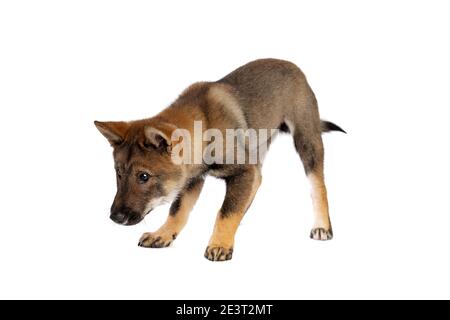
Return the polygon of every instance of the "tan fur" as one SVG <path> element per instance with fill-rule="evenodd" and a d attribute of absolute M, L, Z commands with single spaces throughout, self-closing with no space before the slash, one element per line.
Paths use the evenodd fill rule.
<path fill-rule="evenodd" d="M 144 233 L 139 242 L 140 246 L 145 247 L 157 247 L 155 246 L 164 247 L 169 246 L 186 225 L 189 215 L 197 200 L 203 187 L 204 182 L 202 179 L 195 187 L 181 195 L 180 206 L 176 213 L 169 215 L 166 221 L 156 232 Z"/>
<path fill-rule="evenodd" d="M 212 86 L 208 92 L 208 97 L 213 104 L 219 105 L 224 108 L 232 115 L 233 119 L 237 124 L 236 128 L 247 129 L 247 124 L 241 107 L 232 92 L 229 86 L 223 85 L 215 85 L 217 86 Z"/>
<path fill-rule="evenodd" d="M 213 233 L 209 242 L 205 255 L 208 259 L 215 261 L 222 261 L 231 259 L 234 245 L 234 240 L 236 232 L 241 221 L 253 200 L 261 183 L 261 177 L 259 169 L 256 166 L 251 169 L 252 175 L 252 180 L 246 192 L 244 199 L 236 209 L 234 212 L 231 212 L 225 216 L 219 211 L 216 220 Z M 219 254 L 214 255 L 214 251 Z"/>
<path fill-rule="evenodd" d="M 311 195 L 313 203 L 315 218 L 314 227 L 322 227 L 328 229 L 331 227 L 330 222 L 328 211 L 327 192 L 323 177 L 318 175 L 312 172 L 308 177 L 311 183 L 312 188 Z"/>
<path fill-rule="evenodd" d="M 312 228 L 311 234 L 312 238 L 316 240 L 329 240 L 333 237 L 329 213 L 327 196 L 327 192 L 323 176 L 323 174 L 315 172 L 311 172 L 308 176 L 311 186 L 311 196 L 313 205 L 314 219 L 313 230 Z"/>

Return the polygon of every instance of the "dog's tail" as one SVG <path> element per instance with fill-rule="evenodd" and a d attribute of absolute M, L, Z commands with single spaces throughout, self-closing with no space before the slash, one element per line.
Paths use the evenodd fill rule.
<path fill-rule="evenodd" d="M 322 132 L 338 131 L 342 132 L 346 134 L 346 131 L 342 129 L 342 128 L 335 124 L 331 122 L 327 121 L 321 120 L 321 128 Z"/>

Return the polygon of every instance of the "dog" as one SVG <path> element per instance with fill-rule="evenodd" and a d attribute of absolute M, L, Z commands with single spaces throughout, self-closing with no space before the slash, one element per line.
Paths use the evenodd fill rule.
<path fill-rule="evenodd" d="M 190 156 L 200 149 L 207 149 L 213 142 L 207 139 L 198 144 L 185 138 L 185 134 L 195 134 L 195 123 L 202 123 L 201 133 L 212 129 L 217 134 L 226 135 L 226 130 L 271 130 L 264 141 L 258 141 L 258 146 L 263 142 L 269 146 L 278 131 L 289 133 L 293 136 L 295 148 L 299 154 L 306 174 L 311 184 L 314 216 L 314 224 L 309 236 L 316 240 L 331 240 L 333 235 L 329 213 L 326 188 L 324 180 L 324 150 L 321 133 L 331 131 L 346 132 L 334 123 L 320 120 L 316 97 L 301 70 L 291 62 L 274 59 L 260 59 L 244 65 L 217 81 L 196 83 L 187 88 L 172 104 L 154 117 L 141 120 L 125 122 L 94 122 L 96 127 L 107 139 L 112 146 L 117 180 L 117 191 L 110 213 L 110 218 L 120 225 L 134 225 L 140 222 L 149 212 L 160 204 L 170 202 L 171 206 L 166 222 L 155 232 L 143 234 L 139 242 L 140 247 L 161 248 L 171 245 L 186 224 L 189 214 L 201 192 L 205 177 L 209 175 L 223 179 L 226 184 L 226 194 L 222 206 L 217 215 L 213 233 L 204 255 L 210 261 L 223 261 L 232 259 L 235 234 L 261 183 L 262 156 L 252 163 L 227 162 L 228 156 L 241 148 L 247 156 L 252 149 L 246 141 L 231 151 L 218 147 L 213 154 L 215 161 L 205 162 L 202 158 L 190 163 L 176 163 L 173 159 L 174 150 L 182 144 L 192 149 L 177 152 L 184 156 Z M 174 135 L 179 128 L 183 130 L 184 135 Z"/>

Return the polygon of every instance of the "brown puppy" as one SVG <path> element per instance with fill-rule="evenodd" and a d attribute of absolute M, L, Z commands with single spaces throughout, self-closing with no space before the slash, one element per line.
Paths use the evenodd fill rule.
<path fill-rule="evenodd" d="M 205 176 L 212 175 L 224 179 L 226 183 L 226 196 L 217 217 L 213 233 L 204 256 L 213 261 L 229 260 L 232 256 L 235 233 L 243 216 L 250 205 L 261 182 L 262 153 L 259 147 L 264 143 L 267 148 L 278 130 L 291 133 L 308 177 L 311 182 L 315 221 L 310 236 L 316 240 L 330 240 L 333 235 L 328 210 L 327 196 L 323 173 L 324 155 L 321 133 L 334 130 L 345 132 L 333 123 L 320 120 L 316 99 L 301 70 L 291 62 L 272 59 L 264 59 L 248 63 L 218 81 L 197 83 L 185 90 L 174 103 L 154 117 L 142 120 L 126 122 L 95 122 L 96 126 L 112 145 L 117 177 L 117 193 L 111 208 L 111 219 L 119 224 L 130 225 L 138 223 L 155 207 L 164 202 L 172 202 L 169 215 L 165 224 L 157 232 L 143 234 L 139 246 L 157 248 L 169 246 L 186 224 L 188 216 L 202 189 Z M 220 137 L 227 137 L 239 130 L 246 132 L 245 141 L 228 149 L 222 144 L 216 145 L 208 160 L 204 157 L 205 153 Z M 256 144 L 250 142 L 250 129 L 258 133 L 266 133 L 258 137 Z M 245 162 L 238 162 L 234 157 L 238 152 L 244 150 Z M 173 160 L 175 152 L 189 161 L 177 162 Z M 257 161 L 249 161 L 256 148 L 258 153 Z M 231 140 L 239 139 L 239 135 L 231 136 Z M 201 141 L 194 139 L 200 133 Z M 176 134 L 181 128 L 184 135 Z"/>

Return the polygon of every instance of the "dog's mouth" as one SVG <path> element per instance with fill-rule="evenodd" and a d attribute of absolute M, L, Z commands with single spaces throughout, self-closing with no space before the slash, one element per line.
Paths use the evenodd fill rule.
<path fill-rule="evenodd" d="M 150 209 L 142 215 L 130 215 L 126 217 L 123 221 L 117 222 L 119 221 L 113 221 L 121 225 L 126 226 L 132 226 L 136 225 L 142 221 L 153 209 Z"/>
<path fill-rule="evenodd" d="M 123 226 L 131 226 L 135 225 L 139 223 L 143 220 L 146 215 L 138 215 L 134 214 L 132 215 L 122 216 L 119 218 L 115 217 L 111 217 L 112 220 L 116 223 Z"/>
<path fill-rule="evenodd" d="M 137 216 L 135 217 L 130 217 L 128 218 L 123 222 L 120 224 L 126 226 L 131 226 L 135 225 L 139 223 L 143 220 L 143 217 L 139 217 Z"/>

